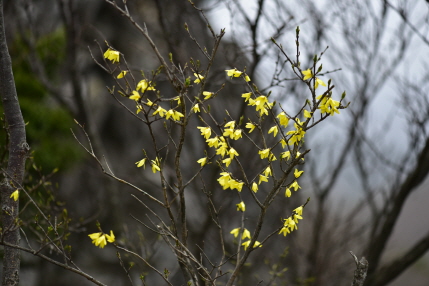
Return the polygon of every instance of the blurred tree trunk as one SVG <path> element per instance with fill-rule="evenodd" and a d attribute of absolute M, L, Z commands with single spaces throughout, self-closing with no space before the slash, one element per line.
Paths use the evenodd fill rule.
<path fill-rule="evenodd" d="M 3 12 L 3 0 L 0 0 L 0 94 L 2 101 L 9 139 L 9 156 L 7 168 L 5 176 L 1 186 L 1 205 L 2 211 L 1 215 L 2 227 L 2 242 L 14 245 L 18 245 L 20 240 L 19 229 L 15 224 L 19 210 L 19 200 L 16 201 L 9 197 L 19 186 L 22 182 L 24 174 L 25 162 L 29 148 L 26 142 L 25 126 L 17 96 L 12 69 L 11 60 L 6 41 Z M 2 285 L 19 285 L 20 256 L 18 249 L 4 246 Z"/>

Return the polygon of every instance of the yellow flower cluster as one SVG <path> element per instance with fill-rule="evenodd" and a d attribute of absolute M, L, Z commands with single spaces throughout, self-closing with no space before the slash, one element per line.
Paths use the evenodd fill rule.
<path fill-rule="evenodd" d="M 115 237 L 112 230 L 111 229 L 110 234 L 110 235 L 100 232 L 87 235 L 92 239 L 92 243 L 96 246 L 103 248 L 107 245 L 107 242 L 113 243 L 115 241 Z"/>
<path fill-rule="evenodd" d="M 268 115 L 268 109 L 270 109 L 273 107 L 273 103 L 271 103 L 269 102 L 267 97 L 263 95 L 262 95 L 260 96 L 259 96 L 255 99 L 249 98 L 251 97 L 246 98 L 246 101 L 248 101 L 248 105 L 252 106 L 256 106 L 256 111 L 259 111 L 261 117 L 263 114 Z"/>
<path fill-rule="evenodd" d="M 232 139 L 237 140 L 241 138 L 242 138 L 242 130 L 240 129 L 234 129 L 235 127 L 235 121 L 231 121 L 225 124 L 225 126 L 223 136 L 228 137 L 229 137 Z"/>
<path fill-rule="evenodd" d="M 244 184 L 243 182 L 236 180 L 232 178 L 230 173 L 227 172 L 224 172 L 220 173 L 221 177 L 216 180 L 219 182 L 219 183 L 223 188 L 225 190 L 229 188 L 232 190 L 236 188 L 238 192 L 241 192 Z"/>
<path fill-rule="evenodd" d="M 301 206 L 292 211 L 295 213 L 292 216 L 286 219 L 284 219 L 284 225 L 280 231 L 279 234 L 283 234 L 285 236 L 290 233 L 294 230 L 298 229 L 297 225 L 299 221 L 299 219 L 302 219 L 302 215 L 303 207 Z"/>
<path fill-rule="evenodd" d="M 340 102 L 332 99 L 331 97 L 324 97 L 320 103 L 319 107 L 320 111 L 322 114 L 327 113 L 333 116 L 335 112 L 336 113 L 338 114 L 340 113 L 338 109 L 336 109 L 340 106 Z M 322 96 L 317 97 L 317 99 L 319 99 L 323 96 L 321 95 Z"/>
<path fill-rule="evenodd" d="M 242 240 L 249 239 L 241 244 L 245 247 L 244 248 L 246 251 L 247 249 L 250 245 L 251 241 L 251 236 L 250 231 L 245 228 L 244 227 L 243 232 L 241 238 Z M 229 232 L 235 236 L 233 237 L 238 237 L 241 231 L 241 228 L 236 228 Z M 262 244 L 260 242 L 256 241 L 255 242 L 252 248 L 261 247 L 262 247 Z"/>
<path fill-rule="evenodd" d="M 303 138 L 306 132 L 302 129 L 302 122 L 297 118 L 296 117 L 296 121 L 294 124 L 295 130 L 288 131 L 286 134 L 287 135 L 291 135 L 290 139 L 288 140 L 289 144 L 298 144 Z"/>

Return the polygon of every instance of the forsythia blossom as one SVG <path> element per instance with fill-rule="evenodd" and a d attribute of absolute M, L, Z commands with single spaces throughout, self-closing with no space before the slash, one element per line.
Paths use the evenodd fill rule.
<path fill-rule="evenodd" d="M 302 215 L 303 207 L 301 206 L 292 211 L 295 213 L 292 215 L 293 216 L 286 219 L 284 219 L 284 225 L 280 231 L 279 234 L 283 234 L 285 236 L 291 232 L 292 231 L 298 229 L 297 225 L 300 219 L 302 219 Z"/>
<path fill-rule="evenodd" d="M 278 114 L 277 118 L 279 118 L 280 124 L 281 125 L 284 127 L 287 127 L 289 120 L 290 119 L 286 116 L 285 112 L 280 112 L 282 113 Z"/>
<path fill-rule="evenodd" d="M 175 110 L 170 109 L 166 114 L 166 118 L 167 120 L 171 117 L 176 121 L 180 121 L 181 117 L 183 117 L 185 116 L 181 113 Z"/>
<path fill-rule="evenodd" d="M 247 241 L 243 243 L 242 242 L 242 246 L 244 246 L 244 249 L 247 250 L 247 249 L 250 245 L 251 240 L 249 240 Z M 255 240 L 255 244 L 254 242 L 253 248 L 260 247 L 262 247 L 262 244 L 260 242 L 256 241 Z"/>
<path fill-rule="evenodd" d="M 148 82 L 148 81 L 144 79 L 140 81 L 137 85 L 137 91 L 139 90 L 143 93 L 147 90 L 154 90 L 156 89 L 152 86 L 152 82 Z"/>
<path fill-rule="evenodd" d="M 204 100 L 206 100 L 212 97 L 214 93 L 213 92 L 205 91 L 203 93 L 204 97 L 205 95 Z"/>
<path fill-rule="evenodd" d="M 255 183 L 257 182 L 253 182 L 252 186 L 252 190 L 255 194 L 258 190 L 258 184 Z"/>
<path fill-rule="evenodd" d="M 239 71 L 235 68 L 236 69 L 224 70 L 227 72 L 227 76 L 230 77 L 240 77 L 243 72 Z M 249 80 L 250 82 L 250 77 Z"/>
<path fill-rule="evenodd" d="M 307 69 L 309 70 L 302 71 L 303 76 L 304 74 L 303 80 L 306 80 L 313 77 L 313 73 L 312 73 L 311 69 Z M 315 84 L 314 88 L 317 89 L 319 85 L 326 86 L 326 84 L 320 79 L 316 77 L 315 80 Z"/>
<path fill-rule="evenodd" d="M 118 74 L 117 78 L 120 79 L 124 77 L 127 73 L 129 71 L 122 71 Z"/>
<path fill-rule="evenodd" d="M 14 199 L 14 201 L 18 201 L 19 197 L 19 190 L 17 189 L 10 195 L 11 196 L 9 197 Z"/>
<path fill-rule="evenodd" d="M 295 169 L 294 174 L 295 178 L 299 178 L 302 174 L 304 171 L 298 171 L 298 169 Z"/>
<path fill-rule="evenodd" d="M 242 240 L 246 239 L 246 238 L 250 239 L 251 238 L 250 231 L 245 228 L 244 229 L 244 230 L 242 234 Z M 238 236 L 240 233 L 241 228 L 236 228 L 234 229 L 230 232 L 230 233 L 234 235 L 234 237 L 238 237 Z"/>
<path fill-rule="evenodd" d="M 87 235 L 92 239 L 92 243 L 96 246 L 101 247 L 99 248 L 104 248 L 105 245 L 107 245 L 107 242 L 113 243 L 115 241 L 115 237 L 112 230 L 111 229 L 110 234 L 111 235 L 105 234 L 101 232 L 91 234 Z"/>
<path fill-rule="evenodd" d="M 112 61 L 112 63 L 119 62 L 119 55 L 120 55 L 118 51 L 115 51 L 109 48 L 108 49 L 104 54 L 104 58 L 108 58 L 107 59 Z"/>
<path fill-rule="evenodd" d="M 143 167 L 141 166 L 145 167 L 146 158 L 143 159 L 135 163 L 137 166 L 138 167 Z"/>
<path fill-rule="evenodd" d="M 194 84 L 195 83 L 199 84 L 204 78 L 202 75 L 195 73 L 194 72 L 194 76 L 197 78 L 194 80 Z"/>
<path fill-rule="evenodd" d="M 242 201 L 238 204 L 236 204 L 237 208 L 237 211 L 245 212 L 245 205 L 243 201 Z"/>
<path fill-rule="evenodd" d="M 225 190 L 229 188 L 232 190 L 233 189 L 237 189 L 237 191 L 241 192 L 244 184 L 245 183 L 237 181 L 231 178 L 230 173 L 226 172 L 223 172 L 219 174 L 222 176 L 216 180 L 219 182 L 219 183 L 223 188 Z"/>
<path fill-rule="evenodd" d="M 338 101 L 336 101 L 329 97 L 324 97 L 320 103 L 319 107 L 320 111 L 322 114 L 327 113 L 333 116 L 335 112 L 336 113 L 338 114 L 340 113 L 338 109 L 339 105 L 340 107 L 340 102 Z M 318 97 L 316 98 L 319 99 L 323 96 L 322 95 Z"/>
<path fill-rule="evenodd" d="M 200 159 L 196 162 L 202 165 L 200 166 L 204 166 L 207 162 L 207 159 L 209 158 L 205 157 Z"/>
<path fill-rule="evenodd" d="M 164 117 L 167 112 L 167 110 L 166 110 L 160 106 L 159 106 L 156 111 L 152 114 L 153 116 L 157 114 L 159 114 L 159 116 Z"/>
<path fill-rule="evenodd" d="M 209 127 L 197 127 L 199 130 L 200 128 L 201 134 L 202 135 L 204 136 L 206 140 L 210 138 L 211 134 L 211 128 Z"/>
<path fill-rule="evenodd" d="M 250 129 L 249 132 L 250 133 L 254 130 L 256 126 L 252 123 L 251 122 L 247 122 L 249 123 L 246 123 L 246 128 Z"/>
<path fill-rule="evenodd" d="M 158 158 L 154 159 L 156 160 L 151 160 L 152 170 L 153 173 L 157 173 L 155 172 L 160 171 L 160 162 Z"/>
<path fill-rule="evenodd" d="M 139 91 L 134 91 L 136 90 L 132 91 L 132 95 L 128 98 L 135 101 L 138 101 L 141 97 L 138 92 Z"/>
<path fill-rule="evenodd" d="M 276 126 L 274 126 L 270 128 L 268 132 L 268 134 L 273 133 L 274 138 L 276 136 L 278 132 L 278 127 Z"/>
<path fill-rule="evenodd" d="M 199 104 L 198 103 L 196 104 L 192 107 L 192 111 L 195 113 L 201 112 L 200 111 Z"/>

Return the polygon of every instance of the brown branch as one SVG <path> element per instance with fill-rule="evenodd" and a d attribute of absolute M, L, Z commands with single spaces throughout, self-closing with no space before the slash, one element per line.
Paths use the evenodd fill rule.
<path fill-rule="evenodd" d="M 424 237 L 419 241 L 404 254 L 400 257 L 393 261 L 387 265 L 380 268 L 376 273 L 376 275 L 369 277 L 368 284 L 374 286 L 379 286 L 386 285 L 400 275 L 407 269 L 427 252 L 429 248 L 429 233 L 427 233 L 425 237 Z"/>
<path fill-rule="evenodd" d="M 350 253 L 353 257 L 355 261 L 357 269 L 354 272 L 354 278 L 352 284 L 352 286 L 363 286 L 363 284 L 366 278 L 368 269 L 368 261 L 363 256 L 359 262 L 358 259 L 350 250 Z"/>

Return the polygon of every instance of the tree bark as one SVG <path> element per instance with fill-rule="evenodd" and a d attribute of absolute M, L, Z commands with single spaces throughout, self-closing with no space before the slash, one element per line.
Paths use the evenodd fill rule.
<path fill-rule="evenodd" d="M 7 169 L 4 173 L 4 177 L 0 187 L 1 195 L 1 220 L 2 224 L 1 235 L 1 241 L 14 245 L 18 245 L 20 240 L 19 229 L 16 223 L 18 218 L 19 206 L 19 200 L 15 201 L 10 195 L 19 188 L 23 180 L 26 160 L 29 147 L 26 141 L 25 125 L 18 100 L 12 69 L 11 59 L 8 50 L 5 33 L 3 9 L 3 0 L 0 0 L 0 94 L 3 105 L 3 110 L 9 138 L 9 155 Z M 2 282 L 2 286 L 19 285 L 20 254 L 18 250 L 11 247 L 4 247 Z"/>

